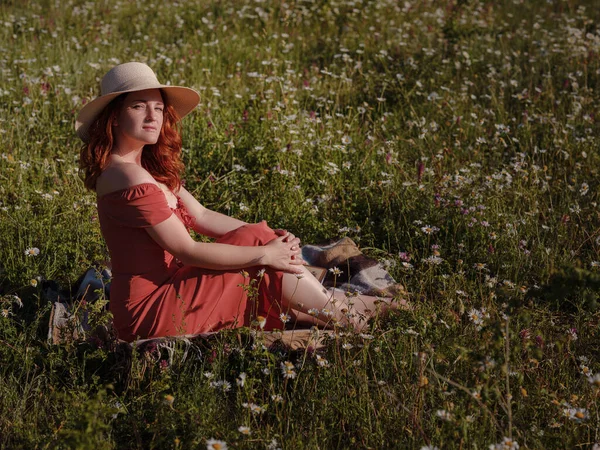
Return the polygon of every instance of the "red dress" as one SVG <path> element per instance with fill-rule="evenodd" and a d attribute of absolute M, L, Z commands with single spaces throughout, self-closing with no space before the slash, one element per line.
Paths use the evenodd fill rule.
<path fill-rule="evenodd" d="M 262 276 L 256 274 L 261 267 L 246 269 L 250 277 L 243 276 L 240 270 L 210 270 L 183 264 L 156 243 L 144 228 L 160 223 L 175 214 L 189 230 L 196 220 L 189 214 L 180 198 L 175 209 L 170 208 L 162 190 L 154 184 L 144 183 L 132 187 L 109 193 L 98 198 L 98 210 L 101 229 L 110 253 L 113 277 L 110 289 L 110 309 L 114 317 L 114 325 L 120 339 L 131 341 L 140 338 L 197 334 L 250 325 L 251 321 L 259 314 L 267 319 L 265 329 L 282 329 L 284 324 L 280 321 L 282 273 L 267 268 Z M 216 242 L 243 246 L 264 245 L 278 236 L 263 222 L 245 225 L 220 237 Z M 257 300 L 248 299 L 247 292 L 239 285 L 248 285 L 252 278 L 259 279 Z"/>

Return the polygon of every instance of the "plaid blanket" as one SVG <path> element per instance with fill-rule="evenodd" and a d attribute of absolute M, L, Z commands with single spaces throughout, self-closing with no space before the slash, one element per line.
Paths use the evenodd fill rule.
<path fill-rule="evenodd" d="M 347 291 L 360 293 L 366 295 L 385 297 L 397 297 L 404 299 L 408 296 L 405 288 L 394 280 L 381 263 L 374 259 L 366 256 L 362 253 L 354 241 L 346 237 L 329 245 L 322 246 L 306 245 L 302 247 L 302 257 L 310 265 L 329 269 L 323 283 L 325 287 L 336 287 Z"/>

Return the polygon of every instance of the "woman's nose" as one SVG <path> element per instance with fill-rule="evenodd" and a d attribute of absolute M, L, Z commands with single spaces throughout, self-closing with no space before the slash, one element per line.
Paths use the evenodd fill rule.
<path fill-rule="evenodd" d="M 146 121 L 154 121 L 158 118 L 157 117 L 158 112 L 153 108 L 147 108 L 146 113 Z"/>

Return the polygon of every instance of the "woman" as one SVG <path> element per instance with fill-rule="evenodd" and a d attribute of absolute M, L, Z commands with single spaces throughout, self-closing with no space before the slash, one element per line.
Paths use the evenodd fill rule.
<path fill-rule="evenodd" d="M 128 341 L 140 338 L 202 333 L 257 323 L 265 329 L 281 329 L 287 320 L 299 320 L 323 326 L 339 323 L 360 328 L 376 307 L 377 298 L 363 296 L 352 305 L 341 292 L 328 293 L 305 267 L 300 255 L 300 240 L 288 231 L 270 229 L 265 222 L 249 224 L 203 207 L 181 184 L 181 140 L 175 124 L 195 108 L 199 101 L 199 94 L 190 88 L 161 85 L 152 70 L 144 63 L 132 62 L 116 66 L 107 73 L 101 82 L 101 96 L 84 106 L 77 117 L 76 131 L 85 144 L 81 151 L 80 165 L 84 174 L 86 187 L 96 192 L 101 229 L 110 253 L 113 275 L 110 306 L 119 338 Z M 190 229 L 216 239 L 214 243 L 195 242 L 189 234 Z"/>

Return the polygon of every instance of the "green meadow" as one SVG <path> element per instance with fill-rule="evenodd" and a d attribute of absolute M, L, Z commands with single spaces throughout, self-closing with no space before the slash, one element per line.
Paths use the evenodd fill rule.
<path fill-rule="evenodd" d="M 146 1 L 2 0 L 0 8 L 0 448 L 13 449 L 550 449 L 600 449 L 600 9 L 594 0 L 437 1 L 301 0 Z M 159 346 L 129 346 L 88 331 L 57 346 L 47 340 L 53 293 L 58 292 L 74 311 L 87 310 L 92 327 L 111 323 L 105 299 L 85 305 L 72 296 L 79 277 L 92 265 L 109 257 L 97 220 L 95 193 L 85 190 L 78 166 L 80 143 L 73 129 L 78 109 L 99 94 L 99 80 L 113 65 L 130 61 L 146 61 L 162 81 L 194 88 L 202 94 L 200 106 L 181 122 L 185 186 L 207 207 L 252 222 L 266 220 L 274 228 L 287 228 L 307 243 L 318 244 L 348 236 L 369 256 L 377 259 L 408 290 L 410 307 L 373 321 L 362 334 L 337 329 L 323 348 L 292 351 L 264 346 L 260 330 L 227 331 L 210 339 Z"/>

